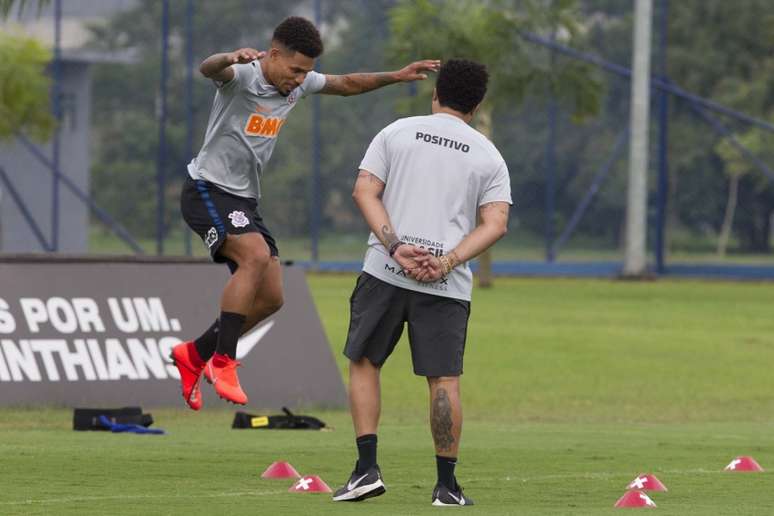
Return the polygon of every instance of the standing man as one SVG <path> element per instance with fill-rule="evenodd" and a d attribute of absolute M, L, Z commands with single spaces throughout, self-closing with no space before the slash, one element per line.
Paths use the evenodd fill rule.
<path fill-rule="evenodd" d="M 241 335 L 278 310 L 283 304 L 282 279 L 277 246 L 257 209 L 260 196 L 260 178 L 268 162 L 286 117 L 300 99 L 314 93 L 348 96 L 364 93 L 393 83 L 426 79 L 426 71 L 438 71 L 439 61 L 415 62 L 396 72 L 325 75 L 313 71 L 315 60 L 324 50 L 318 30 L 310 21 L 300 17 L 289 17 L 275 28 L 268 53 L 248 48 L 209 56 L 200 66 L 201 73 L 214 81 L 217 88 L 202 148 L 188 167 L 189 178 L 185 182 L 181 197 L 181 210 L 186 223 L 204 240 L 214 261 L 227 263 L 232 274 L 221 295 L 219 318 L 196 340 L 182 343 L 173 348 L 171 357 L 180 372 L 183 398 L 192 409 L 199 410 L 203 406 L 198 386 L 203 370 L 220 397 L 237 404 L 246 404 L 248 400 L 238 381 L 236 356 L 237 342 Z"/>
<path fill-rule="evenodd" d="M 469 125 L 487 90 L 488 73 L 483 65 L 468 60 L 450 60 L 441 66 L 432 100 L 432 115 L 400 119 L 382 130 L 372 141 L 361 164 L 352 196 L 372 231 L 362 271 L 351 298 L 351 320 L 344 353 L 350 360 L 350 403 L 359 457 L 349 482 L 334 494 L 334 501 L 359 501 L 386 492 L 376 458 L 377 430 L 380 413 L 380 370 L 394 348 L 407 322 L 414 372 L 427 378 L 430 396 L 430 423 L 435 447 L 438 479 L 431 498 L 434 506 L 473 505 L 472 500 L 464 495 L 454 475 L 462 426 L 460 385 L 473 279 L 468 263 L 506 234 L 511 197 L 509 175 L 505 162 L 493 144 Z"/>

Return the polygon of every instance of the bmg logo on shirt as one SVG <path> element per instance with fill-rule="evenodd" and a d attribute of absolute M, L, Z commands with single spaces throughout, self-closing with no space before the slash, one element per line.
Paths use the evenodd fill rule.
<path fill-rule="evenodd" d="M 260 136 L 270 138 L 276 138 L 282 126 L 284 125 L 285 119 L 264 117 L 258 114 L 252 114 L 249 118 L 244 130 L 247 135 L 252 136 Z"/>

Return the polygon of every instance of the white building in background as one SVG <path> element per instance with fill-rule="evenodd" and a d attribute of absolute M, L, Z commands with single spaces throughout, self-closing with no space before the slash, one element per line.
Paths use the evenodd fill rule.
<path fill-rule="evenodd" d="M 89 38 L 88 25 L 102 22 L 117 12 L 131 8 L 136 4 L 136 0 L 62 0 L 61 43 L 62 52 L 61 73 L 61 99 L 62 119 L 60 135 L 60 171 L 83 192 L 89 194 L 90 180 L 91 73 L 93 66 L 99 63 L 132 62 L 130 56 L 99 53 L 82 48 Z M 52 235 L 53 173 L 26 146 L 15 140 L 0 142 L 0 165 L 11 184 L 10 188 L 0 180 L 0 253 L 41 252 L 45 250 L 37 238 L 11 190 L 16 193 L 50 245 Z M 68 253 L 84 253 L 88 250 L 89 209 L 60 181 L 58 251 Z M 54 43 L 54 27 L 53 2 L 40 12 L 34 2 L 27 2 L 21 18 L 14 10 L 7 21 L 0 23 L 0 30 L 37 38 L 51 49 Z M 52 143 L 35 144 L 48 160 L 52 159 Z"/>

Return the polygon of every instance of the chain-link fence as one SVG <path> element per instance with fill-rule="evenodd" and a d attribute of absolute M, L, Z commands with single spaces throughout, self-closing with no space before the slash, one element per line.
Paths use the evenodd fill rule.
<path fill-rule="evenodd" d="M 89 130 L 90 173 L 88 190 L 95 203 L 147 253 L 205 255 L 204 245 L 186 229 L 179 213 L 179 193 L 186 166 L 201 144 L 215 89 L 198 71 L 198 64 L 209 55 L 242 47 L 266 48 L 274 26 L 291 13 L 317 20 L 327 48 L 318 65 L 325 74 L 385 70 L 422 56 L 392 56 L 390 15 L 396 1 L 324 0 L 227 0 L 216 2 L 185 0 L 126 0 L 88 24 L 78 48 L 89 60 L 90 121 Z M 774 206 L 774 161 L 771 116 L 774 111 L 774 58 L 770 55 L 772 15 L 764 0 L 751 0 L 741 7 L 719 0 L 657 1 L 654 18 L 649 211 L 649 246 L 655 265 L 682 263 L 734 263 L 771 265 Z M 514 200 L 509 233 L 494 249 L 495 262 L 621 262 L 624 233 L 630 85 L 626 70 L 631 60 L 632 5 L 608 0 L 579 0 L 574 11 L 580 30 L 570 46 L 562 33 L 523 33 L 539 66 L 572 63 L 590 67 L 602 90 L 599 113 L 582 121 L 573 120 L 574 107 L 545 94 L 498 106 L 493 118 L 492 137 L 510 167 Z M 401 83 L 357 97 L 310 96 L 299 104 L 283 127 L 272 161 L 266 166 L 260 208 L 266 222 L 277 237 L 283 258 L 297 261 L 354 262 L 361 259 L 368 230 L 349 197 L 359 162 L 372 136 L 397 117 L 430 112 L 425 89 Z M 133 250 L 110 226 L 92 216 L 86 245 L 90 253 L 125 253 Z M 65 27 L 84 16 L 67 13 L 68 0 L 62 0 Z M 69 160 L 66 148 L 60 160 Z"/>

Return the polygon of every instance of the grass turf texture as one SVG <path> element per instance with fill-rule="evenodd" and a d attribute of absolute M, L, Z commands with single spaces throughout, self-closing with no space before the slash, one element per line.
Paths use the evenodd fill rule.
<path fill-rule="evenodd" d="M 774 253 L 749 253 L 736 250 L 732 241 L 727 257 L 717 257 L 715 238 L 695 238 L 673 233 L 672 248 L 668 254 L 667 263 L 672 264 L 767 265 L 774 265 Z M 352 261 L 362 261 L 365 243 L 369 233 L 364 230 L 360 232 L 334 233 L 324 231 L 318 244 L 319 260 L 323 262 Z M 545 245 L 542 238 L 517 229 L 509 232 L 505 238 L 497 243 L 493 250 L 494 261 L 535 261 L 540 262 L 545 260 Z M 621 249 L 607 240 L 591 239 L 574 236 L 556 259 L 560 263 L 606 261 L 623 262 L 623 255 Z M 271 225 L 279 244 L 282 260 L 310 261 L 312 243 L 308 236 L 299 237 L 283 234 L 282 229 Z M 125 243 L 101 227 L 92 227 L 89 238 L 89 252 L 96 254 L 122 255 L 133 252 Z M 181 256 L 186 253 L 183 234 L 178 230 L 172 229 L 164 242 L 165 255 L 170 256 Z M 209 257 L 208 251 L 198 236 L 192 235 L 192 254 L 198 257 Z M 152 254 L 156 251 L 156 240 L 152 238 L 138 238 L 137 242 L 147 253 Z"/>
<path fill-rule="evenodd" d="M 771 365 L 774 361 L 774 285 L 695 282 L 635 283 L 596 281 L 499 279 L 494 290 L 475 292 L 463 383 L 465 421 L 458 477 L 478 505 L 463 511 L 482 514 L 617 514 L 612 506 L 637 473 L 654 472 L 671 491 L 652 495 L 661 514 L 774 514 L 774 474 L 721 473 L 735 455 L 752 454 L 766 469 L 774 471 L 774 427 Z M 261 480 L 260 473 L 272 460 L 287 459 L 303 474 L 319 474 L 334 489 L 346 480 L 356 456 L 347 412 L 314 412 L 336 428 L 333 432 L 230 431 L 231 411 L 218 406 L 197 414 L 179 410 L 152 410 L 158 425 L 170 431 L 166 437 L 71 432 L 69 410 L 0 410 L 0 514 L 356 514 L 425 514 L 443 510 L 428 506 L 436 472 L 427 420 L 426 382 L 412 375 L 407 345 L 403 341 L 383 372 L 383 423 L 380 431 L 379 458 L 388 488 L 386 496 L 359 504 L 333 504 L 327 495 L 287 494 L 290 482 Z M 347 304 L 354 276 L 312 276 L 309 281 L 338 363 L 346 365 L 340 352 L 347 326 Z"/>

